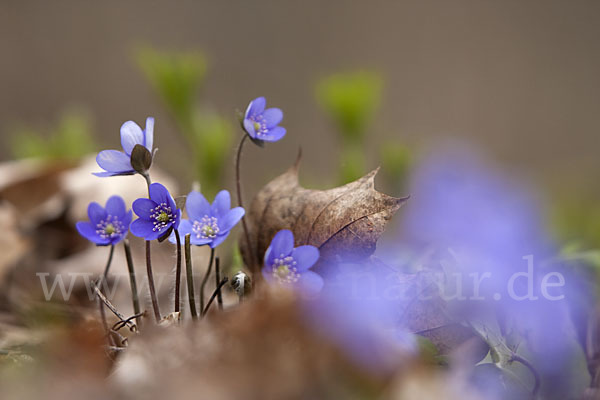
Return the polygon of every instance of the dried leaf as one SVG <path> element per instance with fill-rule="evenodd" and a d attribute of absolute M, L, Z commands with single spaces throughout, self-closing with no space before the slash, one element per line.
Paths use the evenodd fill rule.
<path fill-rule="evenodd" d="M 271 181 L 255 196 L 247 217 L 252 241 L 254 262 L 260 262 L 274 235 L 281 229 L 290 229 L 294 233 L 296 246 L 308 244 L 318 247 L 321 252 L 321 260 L 331 259 L 358 260 L 366 258 L 374 252 L 377 240 L 383 232 L 388 221 L 407 199 L 389 196 L 375 190 L 374 179 L 378 170 L 373 171 L 361 178 L 346 185 L 328 190 L 314 190 L 301 187 L 298 178 L 300 156 L 296 162 L 287 172 Z M 251 265 L 248 253 L 244 247 L 243 256 L 247 265 Z"/>

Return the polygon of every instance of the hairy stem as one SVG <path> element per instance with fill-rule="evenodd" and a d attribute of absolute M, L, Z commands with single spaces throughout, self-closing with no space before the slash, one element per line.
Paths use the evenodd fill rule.
<path fill-rule="evenodd" d="M 239 144 L 236 157 L 235 164 L 235 172 L 236 186 L 238 201 L 238 205 L 243 208 L 243 203 L 241 187 L 240 165 L 241 161 L 241 157 L 243 146 L 248 136 L 247 134 L 244 134 Z M 243 216 L 241 220 L 245 238 L 247 255 L 250 265 L 248 266 L 250 270 L 255 275 L 255 265 L 254 256 L 251 245 L 250 237 L 245 216 Z"/>
<path fill-rule="evenodd" d="M 220 268 L 220 258 L 216 256 L 215 263 L 215 273 L 216 287 L 218 288 L 217 295 L 217 302 L 219 310 L 223 310 L 223 301 L 222 296 L 221 289 L 219 286 L 220 281 L 221 283 Z"/>
<path fill-rule="evenodd" d="M 185 243 L 185 250 L 186 272 L 187 284 L 189 305 L 191 314 L 193 319 L 197 319 L 198 317 L 195 301 L 195 299 L 193 273 L 191 253 L 190 234 L 186 234 L 184 239 Z"/>
<path fill-rule="evenodd" d="M 534 386 L 532 390 L 532 398 L 536 400 L 538 394 L 541 382 L 540 376 L 538 372 L 532 364 L 526 359 L 514 353 L 511 358 L 512 361 L 516 361 L 520 363 L 526 367 L 530 371 L 534 378 Z"/>
<path fill-rule="evenodd" d="M 203 310 L 202 312 L 202 316 L 204 316 L 208 311 L 215 298 L 220 291 L 223 286 L 228 282 L 228 278 L 224 277 L 219 283 L 216 288 L 209 300 L 206 306 Z"/>
<path fill-rule="evenodd" d="M 139 315 L 141 314 L 136 278 L 130 245 L 129 242 L 126 238 L 123 242 L 126 258 L 129 275 L 130 279 L 130 283 L 132 299 L 134 314 Z M 136 319 L 139 326 L 139 319 Z"/>
<path fill-rule="evenodd" d="M 176 271 L 175 294 L 174 302 L 175 302 L 174 309 L 175 313 L 180 311 L 180 296 L 181 274 L 181 266 L 182 268 L 181 261 L 181 240 L 180 235 L 177 229 L 174 230 L 176 241 L 177 250 Z"/>
<path fill-rule="evenodd" d="M 209 278 L 211 271 L 214 258 L 215 252 L 214 248 L 211 248 L 210 258 L 209 262 L 208 267 L 202 281 L 200 289 L 200 311 L 204 310 L 204 292 L 205 286 Z"/>
<path fill-rule="evenodd" d="M 107 279 L 108 274 L 112 261 L 114 253 L 114 245 L 111 245 L 107 262 L 103 273 L 99 280 L 98 285 L 101 294 L 102 292 L 102 287 L 104 283 Z M 110 331 L 108 325 L 104 308 L 104 303 L 99 299 L 98 304 L 102 322 L 104 329 L 109 336 L 109 341 L 113 341 L 109 334 Z"/>
<path fill-rule="evenodd" d="M 156 323 L 160 322 L 161 318 L 158 301 L 155 288 L 151 260 L 151 242 L 146 240 L 146 263 L 147 267 L 148 283 L 152 304 L 155 317 Z"/>

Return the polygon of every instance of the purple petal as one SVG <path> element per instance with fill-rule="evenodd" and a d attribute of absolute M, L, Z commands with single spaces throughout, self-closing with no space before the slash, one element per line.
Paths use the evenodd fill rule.
<path fill-rule="evenodd" d="M 272 259 L 280 257 L 289 255 L 293 251 L 294 243 L 294 238 L 293 233 L 289 230 L 281 230 L 273 238 L 269 247 L 270 253 L 267 259 L 267 264 L 272 266 Z"/>
<path fill-rule="evenodd" d="M 215 248 L 223 242 L 228 236 L 230 232 L 228 232 L 222 235 L 219 235 L 210 242 L 210 246 L 211 248 Z"/>
<path fill-rule="evenodd" d="M 186 199 L 186 205 L 185 205 L 188 216 L 191 220 L 201 220 L 204 215 L 209 215 L 210 213 L 211 205 L 201 193 L 196 191 L 191 191 L 188 195 Z"/>
<path fill-rule="evenodd" d="M 146 148 L 152 153 L 153 141 L 154 122 L 154 118 L 149 116 L 146 120 L 146 127 L 144 132 L 144 143 Z"/>
<path fill-rule="evenodd" d="M 79 222 L 76 224 L 76 228 L 80 235 L 92 242 L 99 245 L 107 245 L 110 240 L 101 238 L 96 232 L 95 225 L 88 222 Z"/>
<path fill-rule="evenodd" d="M 172 200 L 171 196 L 166 187 L 159 183 L 151 184 L 149 189 L 150 199 L 158 204 L 163 203 L 169 205 Z"/>
<path fill-rule="evenodd" d="M 99 152 L 96 158 L 97 164 L 103 169 L 109 172 L 120 173 L 126 173 L 135 172 L 132 167 L 130 161 L 130 157 L 124 153 L 120 151 L 114 150 L 104 150 Z"/>
<path fill-rule="evenodd" d="M 241 219 L 245 215 L 245 210 L 241 207 L 235 207 L 226 213 L 224 217 L 218 220 L 218 226 L 221 231 L 228 231 L 232 229 Z"/>
<path fill-rule="evenodd" d="M 182 219 L 178 228 L 177 229 L 180 235 L 182 245 L 184 244 L 185 236 L 185 235 L 190 234 L 192 235 L 190 238 L 190 244 L 193 235 L 192 229 L 192 225 L 190 221 L 186 219 Z M 176 241 L 175 232 L 173 231 L 168 240 L 172 243 L 174 244 L 178 243 Z"/>
<path fill-rule="evenodd" d="M 196 246 L 201 246 L 209 244 L 212 242 L 212 239 L 200 238 L 198 238 L 194 235 L 192 235 L 190 240 L 191 244 L 195 245 Z"/>
<path fill-rule="evenodd" d="M 88 216 L 92 224 L 97 224 L 101 221 L 105 219 L 106 219 L 107 213 L 105 209 L 99 204 L 95 202 L 93 202 L 89 204 L 88 209 Z"/>
<path fill-rule="evenodd" d="M 324 285 L 324 281 L 322 277 L 316 273 L 312 271 L 306 271 L 301 274 L 296 286 L 303 294 L 308 295 L 315 295 L 319 293 L 322 289 Z"/>
<path fill-rule="evenodd" d="M 211 211 L 212 215 L 218 218 L 223 217 L 228 213 L 231 207 L 231 201 L 229 192 L 226 190 L 221 190 L 216 196 L 213 202 L 211 207 Z"/>
<path fill-rule="evenodd" d="M 261 271 L 264 278 L 267 282 L 272 283 L 273 283 L 273 277 L 272 273 L 273 269 L 271 266 L 264 266 Z"/>
<path fill-rule="evenodd" d="M 125 175 L 121 173 L 109 172 L 94 172 L 92 174 L 98 177 L 110 177 L 114 176 Z M 127 173 L 130 174 L 132 173 Z"/>
<path fill-rule="evenodd" d="M 260 114 L 264 111 L 266 104 L 266 99 L 263 97 L 258 97 L 250 102 L 247 109 L 245 114 L 246 118 L 250 116 L 254 116 Z"/>
<path fill-rule="evenodd" d="M 130 209 L 124 216 L 121 221 L 123 225 L 124 229 L 129 230 L 129 226 L 130 226 L 133 215 L 133 213 Z M 122 236 L 126 236 L 126 234 Z"/>
<path fill-rule="evenodd" d="M 126 206 L 124 200 L 119 196 L 111 196 L 107 201 L 105 207 L 107 214 L 117 217 L 118 219 L 122 219 L 126 213 Z"/>
<path fill-rule="evenodd" d="M 131 223 L 130 230 L 133 235 L 139 237 L 144 238 L 147 240 L 153 240 L 158 238 L 161 233 L 153 230 L 154 226 L 152 222 L 145 220 L 141 219 L 137 219 Z"/>
<path fill-rule="evenodd" d="M 122 126 L 120 131 L 121 135 L 121 142 L 123 149 L 127 155 L 131 155 L 133 149 L 136 144 L 144 145 L 144 134 L 142 130 L 135 122 L 131 121 L 126 121 Z"/>
<path fill-rule="evenodd" d="M 268 129 L 269 128 L 273 128 L 279 124 L 282 121 L 283 117 L 283 113 L 281 109 L 277 108 L 270 108 L 266 110 L 262 114 Z"/>
<path fill-rule="evenodd" d="M 179 229 L 179 228 L 181 221 L 182 211 L 179 209 L 174 208 L 176 209 L 175 219 L 173 223 L 172 222 L 173 229 Z M 173 203 L 172 210 L 174 206 L 175 207 L 176 207 L 174 201 Z"/>
<path fill-rule="evenodd" d="M 244 127 L 245 131 L 249 134 L 250 137 L 256 139 L 256 133 L 254 127 L 254 122 L 248 119 L 245 119 L 243 122 Z"/>
<path fill-rule="evenodd" d="M 284 137 L 286 133 L 286 129 L 282 127 L 278 126 L 268 130 L 269 131 L 265 134 L 261 135 L 261 140 L 268 142 L 274 142 L 278 141 Z"/>
<path fill-rule="evenodd" d="M 300 246 L 294 249 L 291 254 L 297 264 L 296 267 L 299 272 L 305 271 L 312 267 L 316 263 L 319 258 L 319 250 L 314 246 L 308 245 Z"/>
<path fill-rule="evenodd" d="M 157 207 L 157 204 L 153 201 L 149 199 L 143 198 L 139 198 L 134 201 L 132 205 L 133 211 L 141 218 L 145 220 L 150 220 L 150 216 L 153 211 L 153 209 Z"/>

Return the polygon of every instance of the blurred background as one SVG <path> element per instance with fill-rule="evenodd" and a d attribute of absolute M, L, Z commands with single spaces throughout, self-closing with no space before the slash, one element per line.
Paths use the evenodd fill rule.
<path fill-rule="evenodd" d="M 382 164 L 378 186 L 397 195 L 405 194 L 403 181 L 411 162 L 432 146 L 453 138 L 465 139 L 499 164 L 542 189 L 549 199 L 562 232 L 593 230 L 600 222 L 597 182 L 599 175 L 598 142 L 600 98 L 599 2 L 591 1 L 473 1 L 289 2 L 273 1 L 183 2 L 137 1 L 90 3 L 68 0 L 56 2 L 0 2 L 0 160 L 36 156 L 71 159 L 107 148 L 120 148 L 119 127 L 129 119 L 142 123 L 148 115 L 156 116 L 155 145 L 160 148 L 157 164 L 178 179 L 184 194 L 195 179 L 210 193 L 223 186 L 231 189 L 232 155 L 240 134 L 234 111 L 244 110 L 249 100 L 261 95 L 285 112 L 286 140 L 265 149 L 248 147 L 244 159 L 247 197 L 292 162 L 299 147 L 304 147 L 303 184 L 321 187 L 348 181 Z M 587 212 L 579 213 L 584 202 Z"/>

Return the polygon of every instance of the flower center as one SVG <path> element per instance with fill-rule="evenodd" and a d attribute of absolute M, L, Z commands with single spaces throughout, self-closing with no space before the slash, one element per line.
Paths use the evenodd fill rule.
<path fill-rule="evenodd" d="M 124 231 L 124 227 L 122 223 L 115 217 L 109 214 L 106 219 L 99 222 L 96 226 L 96 233 L 103 239 L 110 239 L 121 236 L 122 232 Z"/>
<path fill-rule="evenodd" d="M 297 282 L 301 275 L 297 271 L 296 265 L 297 263 L 292 256 L 284 256 L 282 253 L 279 258 L 275 258 L 272 268 L 272 274 L 276 281 L 283 284 L 289 284 Z"/>
<path fill-rule="evenodd" d="M 249 120 L 253 121 L 253 126 L 255 130 L 256 136 L 260 136 L 267 133 L 267 128 L 266 124 L 262 115 L 259 115 L 255 116 L 251 116 Z"/>
<path fill-rule="evenodd" d="M 218 225 L 218 221 L 216 217 L 211 217 L 205 214 L 199 222 L 198 220 L 194 221 L 192 229 L 196 235 L 197 239 L 213 239 L 216 237 L 220 230 Z"/>
<path fill-rule="evenodd" d="M 153 221 L 154 226 L 152 231 L 159 231 L 165 228 L 170 224 L 174 222 L 175 218 L 170 207 L 165 203 L 161 203 L 152 210 L 150 217 Z"/>

